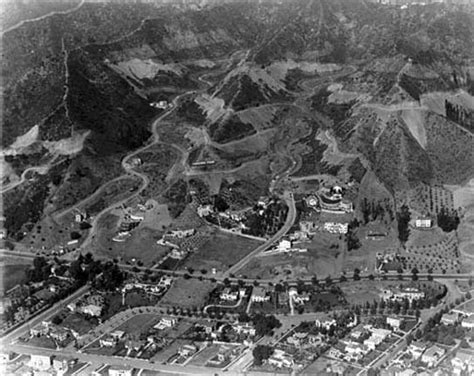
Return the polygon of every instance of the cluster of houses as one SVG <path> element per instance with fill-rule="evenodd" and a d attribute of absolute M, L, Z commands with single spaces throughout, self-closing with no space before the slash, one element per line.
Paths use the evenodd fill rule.
<path fill-rule="evenodd" d="M 130 290 L 137 289 L 141 290 L 149 294 L 160 295 L 164 293 L 171 285 L 173 280 L 172 277 L 162 276 L 160 280 L 157 284 L 148 284 L 137 282 L 129 283 L 125 284 L 122 290 L 122 294 Z"/>
<path fill-rule="evenodd" d="M 474 329 L 474 313 L 472 309 L 472 302 L 468 302 L 458 307 L 453 309 L 448 313 L 443 314 L 441 318 L 441 323 L 445 325 L 454 325 L 459 324 L 463 327 L 469 329 Z"/>
<path fill-rule="evenodd" d="M 127 240 L 131 235 L 131 231 L 137 227 L 138 227 L 141 222 L 145 219 L 145 212 L 146 208 L 142 205 L 141 205 L 136 209 L 127 208 L 125 211 L 124 217 L 120 223 L 117 233 L 112 239 L 115 242 L 123 242 Z"/>
<path fill-rule="evenodd" d="M 58 342 L 63 342 L 67 340 L 70 334 L 75 335 L 77 333 L 72 333 L 72 331 L 62 327 L 54 324 L 48 321 L 43 321 L 42 323 L 30 329 L 30 336 L 46 336 Z"/>
<path fill-rule="evenodd" d="M 358 361 L 365 357 L 370 352 L 374 350 L 387 339 L 392 335 L 392 331 L 387 329 L 379 328 L 375 328 L 370 325 L 365 325 L 360 329 L 355 328 L 350 334 L 350 337 L 341 341 L 335 346 L 330 348 L 327 353 L 328 356 L 335 359 L 342 359 L 348 362 Z"/>
<path fill-rule="evenodd" d="M 104 308 L 105 300 L 103 296 L 99 294 L 93 294 L 87 296 L 76 302 L 68 303 L 67 308 L 72 312 L 81 313 L 88 316 L 97 317 L 101 316 Z"/>
<path fill-rule="evenodd" d="M 260 254 L 261 256 L 278 254 L 283 253 L 303 253 L 307 252 L 307 249 L 301 248 L 297 248 L 293 247 L 293 241 L 284 239 L 279 242 L 277 246 L 269 249 Z"/>
<path fill-rule="evenodd" d="M 353 212 L 353 207 L 352 202 L 348 201 L 343 198 L 343 191 L 342 187 L 336 185 L 330 188 L 322 188 L 319 192 L 310 195 L 305 198 L 306 205 L 311 208 L 317 211 L 321 211 L 336 214 L 341 214 Z"/>
<path fill-rule="evenodd" d="M 387 289 L 382 290 L 380 296 L 383 300 L 390 301 L 404 301 L 405 299 L 412 303 L 413 300 L 417 300 L 425 298 L 425 293 L 417 288 L 411 287 L 407 287 L 403 288 L 399 288 Z"/>

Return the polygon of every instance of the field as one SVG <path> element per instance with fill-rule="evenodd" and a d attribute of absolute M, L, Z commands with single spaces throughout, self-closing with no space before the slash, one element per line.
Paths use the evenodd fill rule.
<path fill-rule="evenodd" d="M 157 323 L 159 322 L 160 318 L 157 314 L 140 314 L 134 316 L 130 319 L 115 329 L 116 330 L 124 331 L 127 335 L 138 336 L 142 333 L 147 333 L 149 329 L 153 327 Z"/>
<path fill-rule="evenodd" d="M 96 238 L 94 240 L 94 250 L 100 255 L 105 255 L 112 258 L 118 258 L 125 262 L 130 262 L 133 258 L 142 262 L 146 266 L 151 266 L 163 257 L 167 252 L 166 248 L 155 244 L 161 238 L 163 231 L 154 230 L 144 226 L 142 224 L 131 232 L 131 237 L 124 242 L 115 242 L 111 240 L 116 234 L 119 217 L 113 214 L 108 214 L 101 218 L 98 224 L 98 230 Z"/>
<path fill-rule="evenodd" d="M 175 306 L 185 308 L 202 307 L 206 303 L 209 293 L 216 287 L 213 283 L 206 281 L 199 281 L 195 279 L 189 279 L 179 278 L 173 282 L 171 287 L 161 300 L 160 305 L 167 306 Z"/>
<path fill-rule="evenodd" d="M 240 236 L 227 233 L 217 230 L 209 240 L 190 256 L 186 260 L 184 267 L 191 267 L 195 270 L 207 269 L 209 272 L 213 267 L 220 271 L 226 270 L 252 251 L 262 243 L 258 241 Z"/>
<path fill-rule="evenodd" d="M 97 214 L 114 203 L 125 199 L 138 189 L 142 183 L 141 180 L 135 177 L 128 177 L 108 184 L 101 190 L 99 194 L 85 204 L 81 209 L 85 211 L 88 215 L 93 216 Z"/>
<path fill-rule="evenodd" d="M 320 279 L 330 275 L 334 277 L 340 275 L 344 252 L 342 251 L 339 236 L 326 233 L 317 233 L 310 242 L 305 242 L 298 245 L 299 248 L 305 248 L 309 251 L 305 253 L 283 254 L 256 257 L 239 272 L 249 278 L 263 278 L 294 279 L 304 277 L 310 277 L 316 274 Z M 339 248 L 335 247 L 339 244 Z"/>
<path fill-rule="evenodd" d="M 27 269 L 31 266 L 28 261 L 19 259 L 15 260 L 5 259 L 0 263 L 0 295 L 12 288 L 16 285 L 24 283 L 26 281 L 26 277 L 25 273 Z"/>

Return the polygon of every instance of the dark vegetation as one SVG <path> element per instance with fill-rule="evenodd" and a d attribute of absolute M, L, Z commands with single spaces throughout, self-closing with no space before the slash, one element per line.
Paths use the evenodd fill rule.
<path fill-rule="evenodd" d="M 410 212 L 408 207 L 404 204 L 400 209 L 400 211 L 396 214 L 398 230 L 398 237 L 400 241 L 404 244 L 408 239 L 410 233 L 409 226 L 409 222 L 411 218 Z"/>
<path fill-rule="evenodd" d="M 226 143 L 232 141 L 238 140 L 256 133 L 256 131 L 252 125 L 241 121 L 238 116 L 234 115 L 227 119 L 226 119 L 220 123 L 215 123 L 210 126 L 210 132 L 212 139 L 219 143 Z"/>
<path fill-rule="evenodd" d="M 176 218 L 182 213 L 186 206 L 189 202 L 190 198 L 188 194 L 188 186 L 185 180 L 180 179 L 174 183 L 164 195 L 164 197 L 167 201 L 170 214 L 172 218 Z"/>
<path fill-rule="evenodd" d="M 248 229 L 244 229 L 242 233 L 247 233 L 256 236 L 261 236 L 272 235 L 280 229 L 285 222 L 288 208 L 284 202 L 277 201 L 270 204 L 264 209 L 261 215 L 259 210 L 263 209 L 257 206 L 252 214 L 247 217 L 244 222 Z"/>
<path fill-rule="evenodd" d="M 187 97 L 184 101 L 180 103 L 177 112 L 178 116 L 195 125 L 200 126 L 204 124 L 206 120 L 206 116 L 198 104 L 194 100 Z"/>
<path fill-rule="evenodd" d="M 474 133 L 474 111 L 467 109 L 460 105 L 451 102 L 445 99 L 445 105 L 446 117 L 451 120 L 465 128 L 470 132 Z"/>
<path fill-rule="evenodd" d="M 445 208 L 441 208 L 440 212 L 437 215 L 437 223 L 440 228 L 445 232 L 448 232 L 456 230 L 460 222 L 460 219 L 456 210 L 449 211 Z"/>

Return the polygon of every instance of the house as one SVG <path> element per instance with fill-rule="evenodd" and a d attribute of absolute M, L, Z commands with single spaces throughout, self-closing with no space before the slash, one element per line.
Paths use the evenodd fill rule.
<path fill-rule="evenodd" d="M 168 277 L 162 276 L 158 284 L 158 286 L 163 287 L 170 287 L 173 279 L 170 277 Z"/>
<path fill-rule="evenodd" d="M 388 325 L 390 325 L 391 326 L 393 330 L 400 330 L 400 328 L 404 321 L 402 318 L 392 317 L 387 317 L 386 321 Z"/>
<path fill-rule="evenodd" d="M 300 225 L 300 231 L 309 235 L 315 234 L 318 229 L 318 225 L 314 222 L 310 221 L 301 221 L 299 225 Z"/>
<path fill-rule="evenodd" d="M 444 313 L 446 314 L 443 314 L 441 319 L 441 323 L 445 325 L 453 325 L 457 323 L 458 321 L 458 315 L 456 314 L 450 314 Z"/>
<path fill-rule="evenodd" d="M 334 347 L 332 347 L 328 350 L 327 355 L 330 357 L 338 359 L 342 356 L 342 352 L 338 349 Z"/>
<path fill-rule="evenodd" d="M 445 349 L 440 347 L 436 345 L 434 345 L 428 349 L 423 353 L 422 358 L 421 357 L 422 362 L 426 363 L 428 367 L 432 367 L 442 358 L 446 351 Z"/>
<path fill-rule="evenodd" d="M 265 302 L 270 300 L 270 295 L 269 297 L 266 293 L 266 290 L 262 287 L 257 287 L 259 286 L 255 287 L 254 287 L 252 292 L 251 299 L 252 302 Z"/>
<path fill-rule="evenodd" d="M 469 329 L 474 328 L 474 316 L 471 315 L 471 316 L 464 318 L 463 319 L 461 323 L 461 326 Z"/>
<path fill-rule="evenodd" d="M 32 354 L 30 359 L 29 366 L 37 370 L 46 370 L 50 368 L 52 364 L 52 357 L 48 355 L 38 355 Z"/>
<path fill-rule="evenodd" d="M 457 351 L 455 357 L 451 359 L 451 364 L 453 368 L 453 374 L 457 376 L 474 372 L 474 352 L 467 350 L 462 349 L 462 350 Z"/>
<path fill-rule="evenodd" d="M 348 231 L 348 223 L 341 223 L 326 222 L 323 226 L 324 230 L 330 233 L 339 234 L 346 234 Z"/>
<path fill-rule="evenodd" d="M 403 288 L 405 289 L 383 290 L 381 296 L 384 300 L 401 301 L 406 299 L 410 302 L 416 300 L 423 299 L 425 296 L 425 292 L 421 291 L 416 288 Z"/>
<path fill-rule="evenodd" d="M 310 296 L 308 293 L 298 294 L 298 292 L 296 288 L 293 287 L 289 289 L 289 297 L 297 304 L 304 304 L 310 300 Z"/>
<path fill-rule="evenodd" d="M 33 336 L 39 336 L 46 335 L 48 334 L 50 329 L 48 324 L 44 322 L 39 325 L 30 329 L 30 335 Z"/>
<path fill-rule="evenodd" d="M 409 346 L 407 350 L 415 359 L 418 359 L 424 352 L 427 348 L 427 347 L 426 343 L 419 341 L 413 341 Z"/>
<path fill-rule="evenodd" d="M 231 301 L 235 301 L 238 299 L 239 295 L 240 294 L 236 291 L 231 291 L 231 289 L 230 288 L 226 288 L 221 292 L 220 297 L 221 300 Z"/>
<path fill-rule="evenodd" d="M 116 343 L 117 343 L 115 339 L 109 335 L 110 336 L 105 336 L 101 338 L 100 337 L 99 343 L 101 347 L 109 347 L 107 348 L 115 347 Z"/>
<path fill-rule="evenodd" d="M 213 213 L 213 209 L 211 205 L 201 205 L 197 208 L 197 212 L 199 216 L 200 217 L 205 217 Z"/>
<path fill-rule="evenodd" d="M 61 342 L 65 341 L 68 337 L 69 336 L 69 332 L 67 329 L 60 327 L 54 327 L 56 328 L 52 328 L 49 334 L 51 338 L 55 339 L 56 341 Z"/>
<path fill-rule="evenodd" d="M 81 307 L 81 312 L 87 315 L 95 317 L 99 317 L 101 315 L 102 311 L 102 306 L 94 305 L 95 304 L 91 304 Z"/>
<path fill-rule="evenodd" d="M 174 230 L 169 233 L 168 236 L 171 236 L 172 238 L 176 238 L 180 239 L 185 238 L 191 236 L 195 234 L 195 229 L 190 229 L 186 230 Z"/>
<path fill-rule="evenodd" d="M 237 333 L 238 334 L 242 334 L 251 336 L 255 336 L 256 335 L 256 331 L 254 327 L 252 325 L 248 324 L 236 324 L 238 325 L 234 325 L 233 328 Z"/>
<path fill-rule="evenodd" d="M 267 360 L 269 364 L 274 366 L 278 368 L 290 368 L 293 366 L 294 362 L 292 357 L 288 354 L 282 350 L 278 349 L 275 349 L 274 352 L 271 357 Z"/>
<path fill-rule="evenodd" d="M 428 217 L 420 217 L 415 220 L 415 227 L 418 228 L 431 228 L 432 226 L 432 219 Z"/>
<path fill-rule="evenodd" d="M 118 340 L 122 339 L 125 335 L 125 332 L 120 330 L 115 330 L 114 332 L 110 333 L 110 335 L 113 339 L 118 341 Z"/>
<path fill-rule="evenodd" d="M 133 367 L 129 366 L 110 366 L 108 370 L 108 375 L 111 376 L 132 376 L 133 372 Z"/>
<path fill-rule="evenodd" d="M 195 354 L 198 350 L 198 348 L 194 345 L 183 345 L 178 352 L 180 356 L 186 357 L 186 358 L 191 356 Z"/>
<path fill-rule="evenodd" d="M 335 319 L 329 320 L 321 321 L 318 319 L 315 320 L 315 325 L 318 327 L 323 327 L 327 330 L 329 330 L 331 326 L 335 326 L 337 324 Z"/>
<path fill-rule="evenodd" d="M 57 373 L 57 375 L 63 375 L 69 370 L 70 366 L 74 364 L 74 361 L 68 358 L 61 356 L 56 356 L 53 360 L 53 368 Z"/>
<path fill-rule="evenodd" d="M 176 325 L 177 321 L 177 319 L 172 317 L 165 317 L 161 318 L 160 322 L 154 326 L 155 329 L 162 330 L 166 328 L 170 328 Z"/>

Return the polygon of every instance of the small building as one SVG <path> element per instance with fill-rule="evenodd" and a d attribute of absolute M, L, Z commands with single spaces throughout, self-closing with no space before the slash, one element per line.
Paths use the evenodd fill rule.
<path fill-rule="evenodd" d="M 402 325 L 404 321 L 402 318 L 392 317 L 387 317 L 386 321 L 388 325 L 390 325 L 391 326 L 393 330 L 397 330 L 398 331 Z"/>
<path fill-rule="evenodd" d="M 408 347 L 408 352 L 416 359 L 420 358 L 427 348 L 427 344 L 423 342 L 419 341 L 413 341 Z"/>
<path fill-rule="evenodd" d="M 474 328 L 474 316 L 470 315 L 472 316 L 467 317 L 462 319 L 461 326 L 467 328 L 471 329 Z"/>
<path fill-rule="evenodd" d="M 91 304 L 81 307 L 81 312 L 87 315 L 95 317 L 99 317 L 101 315 L 102 311 L 102 306 L 99 306 L 94 304 Z"/>
<path fill-rule="evenodd" d="M 420 217 L 415 220 L 415 227 L 418 228 L 431 228 L 432 226 L 432 219 L 428 217 Z"/>
<path fill-rule="evenodd" d="M 61 342 L 65 341 L 68 337 L 69 336 L 69 332 L 67 329 L 60 327 L 54 327 L 56 328 L 52 328 L 49 334 L 51 338 L 55 339 L 56 341 Z"/>
<path fill-rule="evenodd" d="M 220 297 L 221 300 L 230 301 L 235 301 L 238 299 L 239 295 L 240 294 L 236 291 L 232 291 L 230 288 L 226 288 L 221 292 Z"/>
<path fill-rule="evenodd" d="M 180 356 L 185 357 L 189 357 L 195 354 L 198 350 L 198 348 L 194 345 L 183 345 L 178 352 Z"/>
<path fill-rule="evenodd" d="M 197 208 L 197 212 L 199 216 L 200 217 L 205 217 L 213 213 L 213 209 L 211 205 L 201 205 Z"/>
<path fill-rule="evenodd" d="M 115 347 L 115 346 L 117 342 L 112 336 L 108 335 L 101 338 L 100 337 L 99 343 L 101 347 L 105 347 L 110 348 Z"/>
<path fill-rule="evenodd" d="M 32 354 L 30 359 L 29 366 L 37 370 L 45 370 L 49 369 L 52 365 L 52 357 L 48 355 L 40 355 Z"/>
<path fill-rule="evenodd" d="M 421 359 L 423 363 L 427 364 L 428 367 L 432 367 L 442 358 L 446 351 L 445 349 L 440 347 L 436 345 L 433 345 L 433 346 L 426 350 L 423 354 Z"/>
<path fill-rule="evenodd" d="M 474 353 L 470 350 L 461 349 L 456 353 L 455 357 L 451 359 L 451 364 L 453 368 L 453 374 L 456 376 L 460 376 L 464 374 L 472 374 L 474 371 Z"/>
<path fill-rule="evenodd" d="M 170 328 L 176 325 L 177 321 L 177 319 L 172 317 L 165 317 L 161 318 L 160 322 L 154 326 L 155 329 L 162 330 L 166 328 Z"/>
<path fill-rule="evenodd" d="M 110 335 L 113 339 L 118 340 L 122 339 L 125 335 L 125 332 L 120 330 L 116 330 L 112 332 L 111 331 Z"/>
<path fill-rule="evenodd" d="M 256 286 L 258 287 L 254 287 L 252 292 L 251 299 L 252 302 L 265 302 L 270 300 L 270 295 L 269 297 L 266 293 L 266 290 L 262 287 Z"/>
<path fill-rule="evenodd" d="M 129 366 L 110 366 L 108 370 L 108 375 L 111 376 L 132 376 L 133 372 L 133 367 Z"/>
<path fill-rule="evenodd" d="M 458 321 L 458 315 L 453 313 L 450 314 L 446 313 L 442 315 L 441 319 L 441 323 L 445 325 L 453 325 L 457 323 Z"/>

